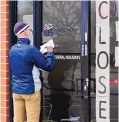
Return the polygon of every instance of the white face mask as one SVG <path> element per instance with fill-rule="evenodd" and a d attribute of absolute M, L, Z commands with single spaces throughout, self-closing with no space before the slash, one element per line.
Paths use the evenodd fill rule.
<path fill-rule="evenodd" d="M 31 31 L 29 36 L 30 44 L 31 45 L 33 45 L 33 32 Z"/>

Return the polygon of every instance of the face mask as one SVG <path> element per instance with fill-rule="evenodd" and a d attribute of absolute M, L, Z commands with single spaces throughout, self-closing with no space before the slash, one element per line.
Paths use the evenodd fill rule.
<path fill-rule="evenodd" d="M 31 45 L 33 45 L 33 32 L 31 31 L 29 36 L 30 44 Z"/>

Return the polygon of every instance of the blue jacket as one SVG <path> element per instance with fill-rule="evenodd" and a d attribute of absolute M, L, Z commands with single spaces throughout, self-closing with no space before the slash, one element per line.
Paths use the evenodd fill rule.
<path fill-rule="evenodd" d="M 12 87 L 13 93 L 20 94 L 31 94 L 35 92 L 33 76 L 32 75 L 32 71 L 34 64 L 37 67 L 47 71 L 51 71 L 53 69 L 55 62 L 55 58 L 53 53 L 47 53 L 46 57 L 45 55 L 44 57 L 39 50 L 33 46 L 29 45 L 30 42 L 29 39 L 21 38 L 19 38 L 16 44 L 10 49 L 9 55 L 10 67 L 11 71 L 12 79 L 13 86 Z"/>

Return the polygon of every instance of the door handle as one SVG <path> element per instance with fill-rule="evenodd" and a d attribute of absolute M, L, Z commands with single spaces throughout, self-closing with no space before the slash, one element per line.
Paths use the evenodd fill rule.
<path fill-rule="evenodd" d="M 81 95 L 84 99 L 88 99 L 88 93 L 89 83 L 89 79 L 87 78 L 82 78 L 81 81 L 81 94 L 83 95 Z"/>
<path fill-rule="evenodd" d="M 95 96 L 94 94 L 95 94 L 96 91 L 96 79 L 95 78 L 90 78 L 90 81 L 89 78 L 84 78 L 82 79 L 82 83 L 81 83 L 82 87 L 81 88 L 83 89 L 81 91 L 82 91 L 82 97 L 84 97 L 84 99 L 88 99 L 89 95 L 90 94 L 91 97 L 93 92 L 93 96 Z M 90 91 L 89 91 L 89 87 L 90 87 Z M 90 82 L 90 85 L 89 85 L 89 82 Z M 90 92 L 90 93 L 89 93 Z"/>

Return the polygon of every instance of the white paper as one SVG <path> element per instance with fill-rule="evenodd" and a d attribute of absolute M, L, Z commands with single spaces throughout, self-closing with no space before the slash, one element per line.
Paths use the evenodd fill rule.
<path fill-rule="evenodd" d="M 46 53 L 47 51 L 47 47 L 51 47 L 54 48 L 55 46 L 53 40 L 52 39 L 50 40 L 46 43 L 39 47 L 42 49 L 40 49 L 41 53 Z"/>

